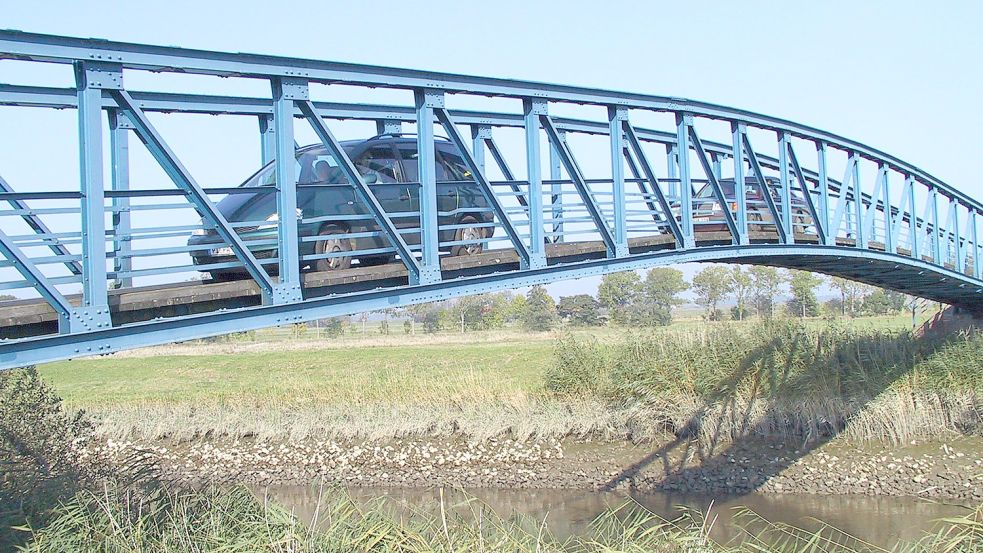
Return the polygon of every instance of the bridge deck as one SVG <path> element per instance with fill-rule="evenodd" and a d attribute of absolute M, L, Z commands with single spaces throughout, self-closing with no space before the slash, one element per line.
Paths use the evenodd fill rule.
<path fill-rule="evenodd" d="M 109 301 L 114 325 L 227 309 L 259 305 L 261 301 L 260 289 L 251 279 L 224 282 L 196 281 L 110 290 Z M 400 262 L 370 267 L 355 267 L 343 270 L 304 273 L 303 280 L 306 298 L 403 285 L 407 284 L 407 271 Z M 57 332 L 57 315 L 49 304 L 41 298 L 0 302 L 0 338 L 10 339 Z M 450 278 L 492 273 L 517 269 L 519 260 L 515 250 L 489 250 L 479 255 L 441 258 L 441 267 L 444 275 Z M 545 248 L 550 265 L 602 258 L 607 254 L 602 241 L 580 241 L 567 243 L 548 244 Z M 634 238 L 628 242 L 632 254 L 674 250 L 673 236 L 664 234 Z M 698 246 L 727 245 L 732 242 L 728 232 L 700 232 L 697 241 Z M 760 244 L 778 244 L 778 238 L 775 232 L 750 232 L 751 243 Z M 817 236 L 810 234 L 795 234 L 796 243 L 817 244 Z M 750 263 L 793 266 L 776 259 L 750 259 L 744 261 Z M 849 270 L 835 271 L 815 263 L 814 269 L 821 272 L 849 275 Z M 854 246 L 853 239 L 837 238 L 837 246 Z M 76 306 L 81 300 L 79 294 L 67 298 Z M 870 244 L 871 249 L 884 251 L 883 244 Z M 896 253 L 910 255 L 902 247 Z"/>

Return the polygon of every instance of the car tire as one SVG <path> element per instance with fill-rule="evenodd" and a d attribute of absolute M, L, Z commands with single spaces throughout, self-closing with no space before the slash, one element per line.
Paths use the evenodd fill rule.
<path fill-rule="evenodd" d="M 455 233 L 455 241 L 468 241 L 484 239 L 484 228 L 477 226 L 466 226 L 458 229 Z M 483 250 L 483 243 L 479 243 L 456 245 L 451 248 L 451 256 L 467 256 L 480 254 Z M 477 225 L 478 221 L 474 218 L 469 216 L 461 219 L 458 224 L 463 225 Z"/>
<path fill-rule="evenodd" d="M 325 227 L 320 230 L 318 234 L 320 238 L 315 244 L 315 254 L 348 252 L 352 251 L 351 239 L 336 236 L 347 233 L 343 229 L 336 227 Z M 346 269 L 350 268 L 352 260 L 351 256 L 338 256 L 340 257 L 323 258 L 315 260 L 313 264 L 315 271 L 330 271 Z"/>

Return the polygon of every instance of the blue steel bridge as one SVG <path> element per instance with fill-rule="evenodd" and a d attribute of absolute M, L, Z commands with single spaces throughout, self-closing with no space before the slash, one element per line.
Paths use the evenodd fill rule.
<path fill-rule="evenodd" d="M 214 52 L 5 31 L 0 32 L 0 64 L 54 64 L 75 79 L 72 89 L 13 83 L 0 84 L 0 110 L 76 110 L 80 177 L 66 182 L 24 183 L 1 179 L 11 168 L 0 166 L 0 290 L 18 298 L 0 303 L 0 369 L 51 361 L 607 273 L 688 262 L 744 263 L 801 269 L 839 276 L 978 311 L 983 309 L 979 232 L 982 203 L 901 159 L 838 135 L 773 117 L 685 99 L 530 82 L 260 55 Z M 177 155 L 168 136 L 154 123 L 179 113 L 208 125 L 208 114 L 253 119 L 262 156 L 254 167 L 273 162 L 274 185 L 247 189 L 234 182 L 204 188 Z M 374 122 L 378 135 L 411 136 L 417 153 L 415 181 L 400 183 L 415 200 L 395 211 L 378 197 L 378 184 L 362 176 L 336 137 L 339 121 Z M 334 156 L 350 197 L 348 214 L 310 217 L 298 208 L 295 126 L 309 126 L 325 150 Z M 261 98 L 129 89 L 125 77 L 139 73 L 145 83 L 164 73 L 243 78 L 268 83 L 270 94 Z M 458 150 L 468 185 L 480 189 L 481 232 L 459 233 L 468 225 L 437 199 L 444 178 L 435 146 L 444 140 Z M 241 193 L 275 195 L 276 216 L 263 221 L 230 221 L 215 205 L 223 197 Z M 314 224 L 336 228 L 333 238 L 352 244 L 364 237 L 379 238 L 370 251 L 314 250 L 302 247 L 319 236 L 301 236 L 297 228 Z M 193 266 L 190 235 L 215 233 L 229 260 Z M 168 177 L 167 186 L 148 187 L 129 160 L 134 149 L 145 149 Z M 368 100 L 390 88 L 402 92 L 406 104 L 329 102 L 340 85 Z M 243 228 L 274 227 L 263 256 Z M 245 278 L 188 280 L 191 275 L 240 271 Z M 311 270 L 319 259 L 352 258 L 334 270 Z M 493 104 L 493 111 L 449 109 L 448 103 Z M 388 264 L 359 263 L 365 257 L 390 259 Z M 358 230 L 346 226 L 354 218 L 364 223 Z M 49 160 L 71 166 L 75 159 Z"/>

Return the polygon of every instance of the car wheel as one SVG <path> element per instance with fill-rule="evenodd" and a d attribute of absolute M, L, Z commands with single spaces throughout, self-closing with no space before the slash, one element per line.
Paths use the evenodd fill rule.
<path fill-rule="evenodd" d="M 346 252 L 352 251 L 351 241 L 347 238 L 337 236 L 342 235 L 346 232 L 336 227 L 326 227 L 319 231 L 318 236 L 321 237 L 315 244 L 315 254 L 324 254 Z M 339 256 L 327 258 L 317 259 L 314 263 L 314 267 L 316 271 L 328 271 L 346 269 L 351 266 L 352 258 L 349 256 Z"/>
<path fill-rule="evenodd" d="M 459 228 L 455 234 L 455 241 L 470 241 L 481 240 L 484 236 L 484 228 L 477 226 L 466 226 L 462 228 Z M 483 249 L 483 242 L 456 245 L 451 248 L 451 256 L 461 256 L 476 255 L 482 253 Z M 478 225 L 477 220 L 472 217 L 465 217 L 460 220 L 459 224 L 464 225 Z"/>

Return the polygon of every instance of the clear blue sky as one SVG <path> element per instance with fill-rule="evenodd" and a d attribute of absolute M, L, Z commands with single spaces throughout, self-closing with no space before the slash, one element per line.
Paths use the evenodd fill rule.
<path fill-rule="evenodd" d="M 0 27 L 29 31 L 216 50 L 252 52 L 535 80 L 694 98 L 786 118 L 856 139 L 914 164 L 975 197 L 983 195 L 979 166 L 979 128 L 983 127 L 981 60 L 983 56 L 983 3 L 967 1 L 775 2 L 674 2 L 580 1 L 542 2 L 502 0 L 494 2 L 244 2 L 82 2 L 6 3 Z M 19 189 L 38 189 L 47 181 L 78 177 L 75 166 L 45 163 L 48 148 L 74 154 L 74 136 L 53 139 L 49 130 L 28 127 L 34 116 L 9 115 L 0 107 L 0 124 L 8 128 L 0 139 L 0 173 Z M 227 159 L 239 161 L 235 170 L 217 170 L 212 158 L 187 149 L 188 164 L 206 185 L 229 184 L 218 177 L 238 179 L 258 160 L 258 138 L 253 134 L 228 144 Z M 34 71 L 16 62 L 0 62 L 0 83 L 70 86 L 70 71 Z M 267 89 L 214 79 L 197 83 L 202 91 L 265 94 Z M 179 117 L 161 130 L 179 139 L 197 133 Z M 554 294 L 593 288 L 594 281 L 553 285 Z M 132 88 L 149 88 L 149 79 L 129 81 Z"/>

